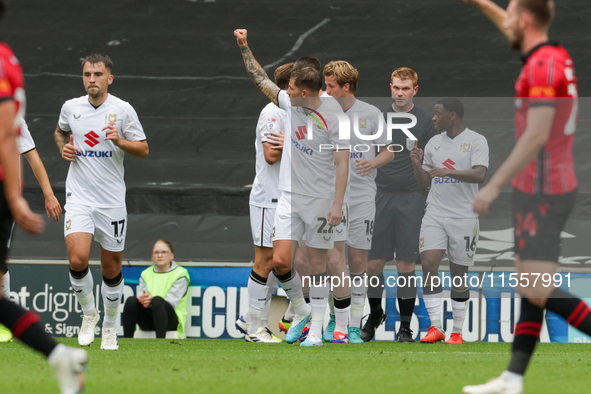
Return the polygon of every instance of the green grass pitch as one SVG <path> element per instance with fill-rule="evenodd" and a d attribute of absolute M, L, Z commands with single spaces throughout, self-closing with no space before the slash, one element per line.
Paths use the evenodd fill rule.
<path fill-rule="evenodd" d="M 307 391 L 313 393 L 461 393 L 462 385 L 482 383 L 497 375 L 505 368 L 509 358 L 510 344 L 488 343 L 471 343 L 455 346 L 440 344 L 401 344 L 394 342 L 374 342 L 356 345 L 348 344 L 326 344 L 320 348 L 302 348 L 297 345 L 247 343 L 241 340 L 183 340 L 119 339 L 120 351 L 101 351 L 99 337 L 88 350 L 90 360 L 87 374 L 86 393 L 211 393 L 297 393 Z M 591 350 L 588 344 L 539 344 L 525 380 L 525 393 L 591 393 Z M 0 343 L 0 392 L 8 394 L 33 393 L 57 393 L 58 389 L 52 370 L 44 359 L 19 342 Z M 77 346 L 76 338 L 59 340 L 68 345 Z"/>

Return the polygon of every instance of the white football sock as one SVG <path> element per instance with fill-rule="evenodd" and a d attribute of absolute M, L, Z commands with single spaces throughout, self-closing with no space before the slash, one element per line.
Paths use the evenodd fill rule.
<path fill-rule="evenodd" d="M 118 315 L 124 288 L 124 279 L 125 278 L 121 277 L 121 281 L 118 285 L 114 286 L 109 286 L 103 281 L 101 289 L 102 296 L 105 312 L 103 324 L 103 328 L 116 328 L 117 324 L 117 319 Z"/>
<path fill-rule="evenodd" d="M 261 312 L 261 321 L 263 326 L 268 328 L 268 320 L 270 312 L 272 296 L 277 291 L 279 283 L 276 277 L 272 271 L 268 276 L 267 283 L 267 292 L 265 305 Z"/>
<path fill-rule="evenodd" d="M 261 318 L 261 312 L 265 306 L 267 293 L 267 286 L 253 279 L 252 274 L 248 281 L 248 290 L 249 312 L 249 328 L 248 330 L 249 334 L 255 334 L 262 325 Z"/>
<path fill-rule="evenodd" d="M 301 316 L 306 316 L 309 312 L 309 306 L 305 302 L 302 290 L 302 286 L 301 279 L 297 271 L 293 270 L 290 273 L 290 278 L 284 281 L 280 281 L 283 289 L 290 300 L 295 313 Z"/>
<path fill-rule="evenodd" d="M 452 300 L 453 320 L 453 333 L 457 332 L 462 333 L 464 322 L 467 310 L 467 302 L 465 301 L 460 302 Z"/>
<path fill-rule="evenodd" d="M 294 311 L 291 302 L 289 302 L 288 307 L 285 313 L 284 314 L 284 318 L 289 321 L 292 321 L 294 316 Z"/>
<path fill-rule="evenodd" d="M 442 305 L 441 292 L 436 294 L 432 294 L 424 295 L 424 299 L 425 305 L 429 315 L 431 321 L 431 325 L 437 328 L 442 331 L 441 321 Z"/>
<path fill-rule="evenodd" d="M 348 307 L 340 309 L 341 308 L 335 308 L 335 331 L 339 331 L 346 334 L 348 331 L 349 320 L 349 316 L 351 308 L 349 305 Z"/>
<path fill-rule="evenodd" d="M 351 274 L 351 313 L 349 325 L 351 327 L 356 327 L 360 328 L 365 302 L 367 290 L 366 284 L 364 280 L 354 279 L 357 278 L 364 279 L 366 273 L 364 272 L 360 274 Z"/>
<path fill-rule="evenodd" d="M 328 304 L 330 312 L 331 315 L 335 315 L 334 299 L 334 295 L 333 290 L 330 290 L 329 293 L 328 300 Z"/>
<path fill-rule="evenodd" d="M 2 287 L 3 296 L 8 299 L 10 299 L 10 273 L 8 270 L 3 276 L 1 285 Z"/>
<path fill-rule="evenodd" d="M 312 320 L 310 330 L 310 334 L 314 334 L 317 338 L 321 338 L 325 312 L 328 304 L 329 288 L 330 285 L 328 280 L 324 280 L 326 274 L 322 274 L 323 278 L 322 280 L 319 279 L 320 275 L 316 276 L 316 280 L 310 286 L 310 302 L 312 310 Z"/>
<path fill-rule="evenodd" d="M 89 269 L 87 273 L 83 278 L 77 279 L 72 277 L 71 272 L 69 275 L 71 285 L 75 293 L 76 298 L 80 305 L 82 310 L 85 315 L 94 315 L 96 307 L 95 306 L 95 302 L 93 292 L 94 283 L 92 274 Z"/>

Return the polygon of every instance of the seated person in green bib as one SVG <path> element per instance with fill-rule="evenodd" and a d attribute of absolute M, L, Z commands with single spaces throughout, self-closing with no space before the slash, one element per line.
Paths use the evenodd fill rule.
<path fill-rule="evenodd" d="M 142 271 L 136 293 L 137 297 L 129 297 L 124 304 L 123 321 L 124 337 L 132 338 L 137 324 L 143 331 L 156 331 L 156 338 L 165 338 L 167 331 L 178 331 L 179 337 L 184 337 L 185 324 L 187 317 L 187 309 L 188 289 L 190 278 L 187 270 L 177 264 L 174 260 L 173 248 L 170 242 L 160 238 L 154 245 L 152 251 L 152 260 L 155 264 Z"/>

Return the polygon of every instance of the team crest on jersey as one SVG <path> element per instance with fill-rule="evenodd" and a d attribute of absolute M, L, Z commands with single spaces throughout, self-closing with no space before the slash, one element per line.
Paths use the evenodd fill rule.
<path fill-rule="evenodd" d="M 367 120 L 367 119 L 360 118 L 359 121 L 359 126 L 360 130 L 361 128 L 365 129 L 366 128 Z"/>
<path fill-rule="evenodd" d="M 470 149 L 471 143 L 464 143 L 462 146 L 462 150 L 465 153 L 470 151 Z"/>
<path fill-rule="evenodd" d="M 415 146 L 416 144 L 416 140 L 413 140 L 409 138 L 407 138 L 406 141 L 406 146 L 407 150 L 411 151 Z"/>
<path fill-rule="evenodd" d="M 66 230 L 71 230 L 71 219 L 70 219 L 66 221 Z"/>
<path fill-rule="evenodd" d="M 108 123 L 113 123 L 117 121 L 117 114 L 109 114 L 108 117 Z"/>

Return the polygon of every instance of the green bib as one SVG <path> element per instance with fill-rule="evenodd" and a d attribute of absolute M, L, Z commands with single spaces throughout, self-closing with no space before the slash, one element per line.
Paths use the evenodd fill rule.
<path fill-rule="evenodd" d="M 141 277 L 147 285 L 147 292 L 153 296 L 159 296 L 164 299 L 176 281 L 183 277 L 187 278 L 187 285 L 190 285 L 190 278 L 187 270 L 180 266 L 168 272 L 162 273 L 154 271 L 154 265 L 146 269 L 141 273 Z M 180 337 L 184 337 L 186 319 L 188 314 L 187 310 L 188 288 L 187 291 L 175 309 L 175 312 L 178 318 L 178 326 L 177 330 Z"/>

